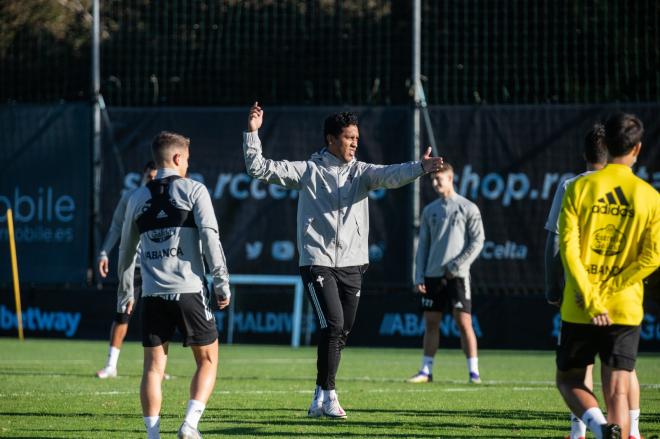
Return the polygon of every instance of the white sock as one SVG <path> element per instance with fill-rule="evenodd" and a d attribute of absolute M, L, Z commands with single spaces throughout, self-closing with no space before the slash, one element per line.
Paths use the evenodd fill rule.
<path fill-rule="evenodd" d="M 434 361 L 434 357 L 430 356 L 423 356 L 422 367 L 421 365 L 420 372 L 421 372 L 428 375 L 432 374 L 433 363 Z"/>
<path fill-rule="evenodd" d="M 639 427 L 640 409 L 639 409 L 629 411 L 630 421 L 630 434 L 629 432 L 630 437 L 636 439 L 640 439 L 641 436 L 639 431 Z"/>
<path fill-rule="evenodd" d="M 584 412 L 582 420 L 597 439 L 602 439 L 602 435 L 601 426 L 607 424 L 606 418 L 604 416 L 601 410 L 597 407 L 593 407 Z"/>
<path fill-rule="evenodd" d="M 109 350 L 108 357 L 106 365 L 106 367 L 116 369 L 117 364 L 120 352 L 120 349 L 118 349 L 110 345 Z"/>
<path fill-rule="evenodd" d="M 326 400 L 333 400 L 337 399 L 337 397 L 336 390 L 334 389 L 330 390 L 326 390 L 324 391 L 324 395 Z"/>
<path fill-rule="evenodd" d="M 205 404 L 197 400 L 192 400 L 192 399 L 188 401 L 188 403 L 185 418 L 184 422 L 185 422 L 193 428 L 196 429 L 198 428 L 198 424 L 200 420 L 205 408 Z"/>
<path fill-rule="evenodd" d="M 571 414 L 571 424 L 570 439 L 577 439 L 581 438 L 586 437 L 586 431 L 587 427 L 586 427 L 585 423 L 572 413 Z"/>
<path fill-rule="evenodd" d="M 147 439 L 160 439 L 160 433 L 159 429 L 160 423 L 160 416 L 152 416 L 150 417 L 144 417 L 144 422 L 147 432 Z"/>
<path fill-rule="evenodd" d="M 478 361 L 478 357 L 469 357 L 471 358 L 467 358 L 467 365 L 469 372 L 479 374 Z"/>

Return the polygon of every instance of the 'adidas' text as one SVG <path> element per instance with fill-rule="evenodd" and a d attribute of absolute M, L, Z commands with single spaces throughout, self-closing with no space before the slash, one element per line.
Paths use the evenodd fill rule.
<path fill-rule="evenodd" d="M 605 214 L 617 216 L 627 217 L 634 218 L 634 209 L 626 207 L 622 207 L 618 205 L 614 204 L 615 205 L 609 204 L 611 205 L 596 205 L 592 206 L 591 212 L 594 214 Z"/>

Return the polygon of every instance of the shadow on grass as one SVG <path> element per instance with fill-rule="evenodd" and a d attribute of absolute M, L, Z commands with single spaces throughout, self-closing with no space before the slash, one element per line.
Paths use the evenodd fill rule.
<path fill-rule="evenodd" d="M 274 408 L 208 408 L 202 424 L 204 435 L 224 437 L 271 437 L 275 438 L 296 437 L 321 437 L 425 438 L 442 438 L 451 439 L 473 437 L 504 438 L 521 437 L 549 438 L 558 436 L 568 424 L 565 412 L 520 410 L 440 410 L 354 409 L 349 411 L 349 420 L 340 420 L 307 418 L 305 412 L 298 407 Z M 91 437 L 113 437 L 142 435 L 142 428 L 130 428 L 143 420 L 141 414 L 113 412 L 95 413 L 86 412 L 70 413 L 51 413 L 42 411 L 22 412 L 0 412 L 0 417 L 84 418 L 111 420 L 122 420 L 121 427 L 92 427 L 88 429 L 69 429 L 65 427 L 53 435 L 50 430 L 47 437 L 56 438 L 81 437 L 87 435 Z M 21 428 L 27 435 L 21 437 L 42 438 L 39 432 L 45 433 L 44 428 Z M 642 423 L 660 423 L 660 413 L 642 414 Z M 164 419 L 181 419 L 181 414 L 162 414 Z M 531 425 L 519 424 L 526 421 Z"/>
<path fill-rule="evenodd" d="M 138 419 L 142 421 L 142 414 L 137 412 L 133 413 L 128 413 L 106 412 L 99 413 L 77 412 L 57 413 L 42 411 L 33 411 L 29 412 L 25 411 L 17 412 L 6 412 L 0 412 L 0 417 L 6 416 L 9 417 L 39 417 L 62 418 L 83 418 L 87 417 L 97 419 L 101 418 L 114 420 L 121 419 Z M 171 419 L 175 418 L 177 419 L 181 418 L 181 414 L 174 415 L 166 414 L 162 414 L 160 418 Z"/>
<path fill-rule="evenodd" d="M 73 373 L 68 371 L 52 370 L 45 371 L 43 370 L 18 370 L 14 369 L 10 370 L 4 370 L 0 369 L 0 376 L 37 376 L 60 377 L 73 377 L 90 378 L 94 380 L 101 381 L 95 375 L 94 370 L 89 373 Z M 120 378 L 141 378 L 142 374 L 126 374 L 122 373 Z"/>
<path fill-rule="evenodd" d="M 556 437 L 568 427 L 567 414 L 563 411 L 503 410 L 441 410 L 355 409 L 349 410 L 349 420 L 315 419 L 307 418 L 300 408 L 283 407 L 259 409 L 249 408 L 235 408 L 209 409 L 208 412 L 217 412 L 213 419 L 214 423 L 226 423 L 232 427 L 209 429 L 207 433 L 225 436 L 286 437 L 300 437 L 312 435 L 316 437 L 364 437 L 366 432 L 368 437 L 381 438 L 461 438 L 478 436 L 491 438 L 532 437 L 545 438 Z M 642 414 L 641 424 L 660 423 L 660 413 Z M 246 419 L 245 415 L 250 412 L 262 413 L 259 419 Z M 371 421 L 360 419 L 377 417 L 380 413 L 388 418 Z M 288 431 L 271 431 L 280 425 Z M 285 419 L 281 417 L 281 412 L 292 412 Z M 520 423 L 525 421 L 530 424 L 521 427 Z M 510 426 L 513 422 L 518 423 L 515 427 Z"/>
<path fill-rule="evenodd" d="M 399 433 L 385 432 L 381 434 L 372 432 L 366 434 L 363 432 L 334 431 L 322 432 L 317 431 L 313 432 L 266 432 L 260 429 L 248 428 L 229 428 L 206 431 L 205 434 L 212 435 L 220 435 L 221 437 L 230 436 L 257 437 L 352 437 L 389 438 L 444 438 L 448 439 L 474 437 L 468 434 L 455 436 L 442 433 L 438 431 L 432 431 L 427 434 Z M 493 439 L 500 438 L 511 438 L 511 433 L 501 434 L 489 434 L 488 437 Z"/>
<path fill-rule="evenodd" d="M 51 430 L 47 430 L 43 428 L 21 428 L 21 432 L 32 432 L 33 436 L 20 435 L 21 438 L 39 439 L 50 438 L 61 438 L 96 437 L 100 438 L 117 437 L 124 437 L 128 434 L 142 436 L 146 433 L 144 429 L 129 429 L 125 428 L 121 429 L 105 428 L 73 429 L 60 428 L 58 432 L 54 434 Z M 39 432 L 44 432 L 39 436 Z"/>
<path fill-rule="evenodd" d="M 543 411 L 521 410 L 481 410 L 477 411 L 471 410 L 446 410 L 441 409 L 435 410 L 387 409 L 362 409 L 354 408 L 347 411 L 353 415 L 362 413 L 376 415 L 381 414 L 396 415 L 416 418 L 415 422 L 419 422 L 419 417 L 459 417 L 497 419 L 536 420 L 554 420 L 565 419 L 567 416 L 565 411 Z M 225 413 L 237 412 L 256 413 L 271 412 L 275 413 L 286 412 L 292 412 L 294 417 L 298 414 L 304 416 L 304 410 L 299 407 L 282 407 L 276 408 L 269 407 L 265 408 L 207 408 L 206 413 L 216 412 Z M 243 417 L 246 415 L 238 415 Z"/>
<path fill-rule="evenodd" d="M 365 432 L 368 437 L 417 438 L 445 438 L 474 437 L 476 432 L 483 431 L 482 437 L 497 438 L 508 438 L 521 434 L 525 437 L 556 437 L 557 421 L 566 419 L 565 413 L 512 410 L 486 410 L 474 411 L 460 410 L 454 411 L 446 410 L 424 411 L 402 410 L 350 410 L 348 420 L 316 419 L 307 418 L 299 409 L 293 410 L 295 418 L 276 418 L 279 409 L 264 409 L 274 415 L 271 419 L 245 419 L 245 413 L 255 409 L 238 409 L 220 409 L 229 416 L 216 416 L 212 421 L 232 425 L 225 428 L 206 429 L 206 433 L 224 436 L 285 437 L 298 437 L 312 435 L 316 437 L 365 437 Z M 533 425 L 511 428 L 510 420 L 521 421 L 534 421 Z M 388 415 L 389 419 L 361 420 L 360 418 L 372 418 L 380 413 Z M 271 431 L 281 425 L 287 431 Z"/>

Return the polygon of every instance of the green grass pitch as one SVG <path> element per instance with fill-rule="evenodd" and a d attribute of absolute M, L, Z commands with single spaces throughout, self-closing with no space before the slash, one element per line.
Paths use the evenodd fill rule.
<path fill-rule="evenodd" d="M 200 429 L 205 438 L 335 438 L 511 438 L 560 438 L 569 431 L 568 413 L 553 383 L 555 355 L 551 352 L 500 351 L 480 351 L 480 367 L 484 381 L 482 385 L 468 385 L 465 361 L 459 350 L 440 350 L 437 356 L 433 383 L 412 385 L 403 382 L 419 367 L 421 350 L 412 349 L 346 348 L 337 381 L 340 400 L 348 415 L 348 420 L 308 419 L 305 414 L 313 392 L 315 371 L 315 349 L 247 345 L 221 346 L 219 374 L 215 390 L 200 424 Z M 121 355 L 118 378 L 104 381 L 95 378 L 93 373 L 104 364 L 107 348 L 106 342 L 46 340 L 28 340 L 22 343 L 9 339 L 0 340 L 0 437 L 27 438 L 145 438 L 138 393 L 142 362 L 142 348 L 137 342 L 126 343 Z M 188 349 L 172 345 L 167 369 L 173 378 L 163 383 L 164 399 L 161 422 L 162 438 L 174 437 L 182 419 L 188 397 L 189 378 L 194 370 L 192 355 Z M 641 431 L 647 439 L 660 434 L 660 355 L 642 354 L 638 362 L 638 373 L 642 384 Z"/>

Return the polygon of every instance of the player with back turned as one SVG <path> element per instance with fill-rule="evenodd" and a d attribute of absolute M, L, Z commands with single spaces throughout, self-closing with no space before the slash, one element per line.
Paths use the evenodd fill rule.
<path fill-rule="evenodd" d="M 558 221 L 563 198 L 567 187 L 577 179 L 603 168 L 607 162 L 607 149 L 604 143 L 605 132 L 602 123 L 597 123 L 590 129 L 585 137 L 583 145 L 583 157 L 585 161 L 587 170 L 583 173 L 563 181 L 558 187 L 555 193 L 545 226 L 547 232 L 544 263 L 545 261 L 545 293 L 547 301 L 552 305 L 560 306 L 564 284 L 564 274 L 559 253 L 559 228 Z M 634 369 L 631 373 L 631 382 L 628 396 L 630 419 L 630 430 L 629 439 L 640 439 L 639 427 L 640 407 L 639 383 Z M 571 412 L 571 430 L 567 439 L 586 439 L 586 426 L 579 417 Z M 585 368 L 585 386 L 593 391 L 593 363 Z"/>
<path fill-rule="evenodd" d="M 628 397 L 632 372 L 635 367 L 643 310 L 643 280 L 660 265 L 660 196 L 654 188 L 634 175 L 631 168 L 636 161 L 642 146 L 643 125 L 636 116 L 620 113 L 606 120 L 604 141 L 608 151 L 608 163 L 602 170 L 578 178 L 567 187 L 559 219 L 560 251 L 566 279 L 561 308 L 562 325 L 557 352 L 557 386 L 569 409 L 581 419 L 597 438 L 629 438 L 629 412 Z M 596 353 L 600 357 L 603 392 L 607 410 L 607 420 L 599 407 L 595 395 L 584 383 L 587 365 L 593 364 Z"/>
<path fill-rule="evenodd" d="M 185 346 L 191 347 L 197 368 L 190 385 L 190 395 L 184 420 L 178 432 L 179 439 L 200 439 L 198 424 L 215 384 L 218 359 L 218 336 L 214 315 L 211 308 L 212 295 L 205 287 L 204 256 L 212 274 L 217 303 L 221 309 L 228 305 L 230 298 L 228 274 L 223 250 L 219 238 L 219 230 L 209 193 L 205 186 L 185 177 L 188 165 L 190 139 L 175 133 L 162 132 L 152 141 L 152 151 L 158 170 L 155 180 L 138 190 L 129 200 L 122 232 L 119 260 L 118 312 L 131 313 L 134 304 L 133 287 L 133 268 L 136 251 L 139 242 L 142 268 L 142 342 L 144 349 L 144 365 L 140 393 L 142 408 L 148 439 L 160 438 L 160 412 L 162 400 L 161 384 L 166 364 L 169 345 L 176 328 L 183 335 Z"/>

